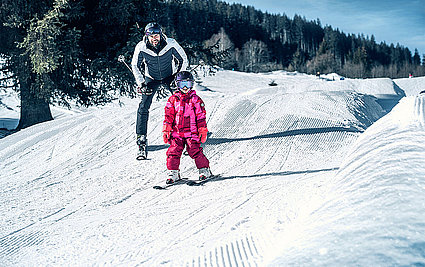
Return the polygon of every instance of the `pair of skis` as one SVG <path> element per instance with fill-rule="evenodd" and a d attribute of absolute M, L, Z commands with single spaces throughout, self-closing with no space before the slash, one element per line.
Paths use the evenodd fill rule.
<path fill-rule="evenodd" d="M 164 190 L 168 188 L 176 185 L 185 184 L 189 186 L 201 186 L 210 181 L 220 176 L 221 175 L 214 175 L 204 180 L 194 181 L 196 180 L 190 180 L 186 178 L 183 178 L 174 182 L 175 183 L 164 185 L 165 186 L 158 185 L 152 187 L 155 189 L 160 190 Z"/>
<path fill-rule="evenodd" d="M 216 178 L 220 176 L 221 175 L 212 175 L 212 176 L 206 179 L 197 181 L 193 180 L 190 180 L 186 178 L 183 178 L 171 184 L 168 184 L 163 186 L 159 185 L 153 186 L 154 189 L 163 190 L 164 190 L 170 187 L 181 184 L 186 184 L 190 186 L 200 186 L 211 180 Z M 147 160 L 147 144 L 145 143 L 143 144 L 139 144 L 139 150 L 136 159 L 139 160 Z"/>

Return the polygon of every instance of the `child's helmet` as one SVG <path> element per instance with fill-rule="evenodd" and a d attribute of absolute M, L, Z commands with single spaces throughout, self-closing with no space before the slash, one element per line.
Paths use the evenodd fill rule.
<path fill-rule="evenodd" d="M 177 73 L 175 79 L 176 82 L 179 81 L 185 80 L 189 80 L 194 81 L 194 78 L 192 74 L 188 71 L 181 71 Z"/>
<path fill-rule="evenodd" d="M 188 71 L 181 71 L 176 74 L 175 81 L 176 86 L 180 89 L 183 89 L 185 86 L 188 90 L 189 89 L 193 88 L 194 84 L 194 78 L 192 74 Z"/>

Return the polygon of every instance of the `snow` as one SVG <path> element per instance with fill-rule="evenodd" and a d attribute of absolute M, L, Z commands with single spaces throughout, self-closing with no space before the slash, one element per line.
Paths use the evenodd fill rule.
<path fill-rule="evenodd" d="M 320 226 L 316 226 L 308 235 L 319 235 L 320 244 L 315 241 L 309 248 L 289 254 L 276 259 L 273 263 L 285 265 L 313 263 L 320 266 L 343 265 L 411 266 L 424 264 L 425 210 L 425 158 L 424 154 L 425 148 L 425 95 L 404 98 L 390 113 L 376 122 L 357 139 L 343 161 L 337 173 L 331 180 L 326 202 L 308 219 L 320 221 Z"/>
<path fill-rule="evenodd" d="M 419 94 L 421 92 L 425 90 L 425 77 L 417 77 L 415 78 L 406 78 L 398 79 L 394 80 L 397 86 L 398 86 L 404 90 L 407 96 L 415 96 Z"/>
<path fill-rule="evenodd" d="M 289 266 L 363 266 L 420 265 L 425 263 L 425 142 L 425 94 L 419 95 L 425 77 L 395 80 L 387 79 L 339 79 L 337 74 L 320 78 L 300 73 L 279 71 L 259 74 L 219 71 L 215 76 L 205 77 L 197 89 L 206 104 L 210 136 L 203 148 L 211 163 L 211 170 L 222 176 L 199 187 L 178 185 L 162 191 L 153 189 L 153 185 L 164 184 L 166 177 L 165 154 L 167 146 L 163 144 L 161 133 L 165 100 L 154 102 L 150 110 L 149 131 L 149 160 L 136 162 L 135 118 L 139 100 L 125 98 L 104 107 L 75 110 L 53 109 L 55 120 L 33 126 L 0 139 L 0 266 L 79 266 L 96 265 L 119 266 Z M 17 96 L 10 93 L 1 94 L 0 122 L 19 118 Z M 197 174 L 193 160 L 183 156 L 181 170 L 184 177 L 195 179 Z M 269 86 L 270 81 L 275 81 L 276 86 Z M 400 98 L 400 102 L 387 114 Z"/>

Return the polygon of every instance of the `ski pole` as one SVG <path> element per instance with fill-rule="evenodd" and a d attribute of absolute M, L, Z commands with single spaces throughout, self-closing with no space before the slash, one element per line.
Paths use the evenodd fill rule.
<path fill-rule="evenodd" d="M 199 64 L 197 65 L 188 71 L 191 72 L 193 71 L 200 66 L 202 64 Z"/>
<path fill-rule="evenodd" d="M 205 64 L 203 60 L 200 60 L 198 64 L 199 65 L 197 65 L 188 71 L 191 72 L 200 66 Z"/>
<path fill-rule="evenodd" d="M 124 55 L 120 55 L 118 58 L 118 61 L 123 63 L 129 70 L 133 75 L 133 72 L 129 65 L 125 62 L 125 58 Z"/>

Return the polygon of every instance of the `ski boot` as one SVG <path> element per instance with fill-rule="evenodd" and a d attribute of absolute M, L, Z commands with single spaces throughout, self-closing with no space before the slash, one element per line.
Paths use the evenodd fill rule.
<path fill-rule="evenodd" d="M 213 177 L 213 175 L 210 170 L 210 168 L 203 168 L 199 169 L 199 180 L 201 180 L 202 181 L 207 179 Z"/>
<path fill-rule="evenodd" d="M 167 180 L 166 179 L 166 184 L 172 184 L 181 179 L 180 175 L 179 170 L 169 170 L 169 174 Z"/>
<path fill-rule="evenodd" d="M 139 160 L 143 160 L 147 159 L 147 140 L 145 135 L 137 135 L 137 144 L 139 148 L 136 159 Z"/>

